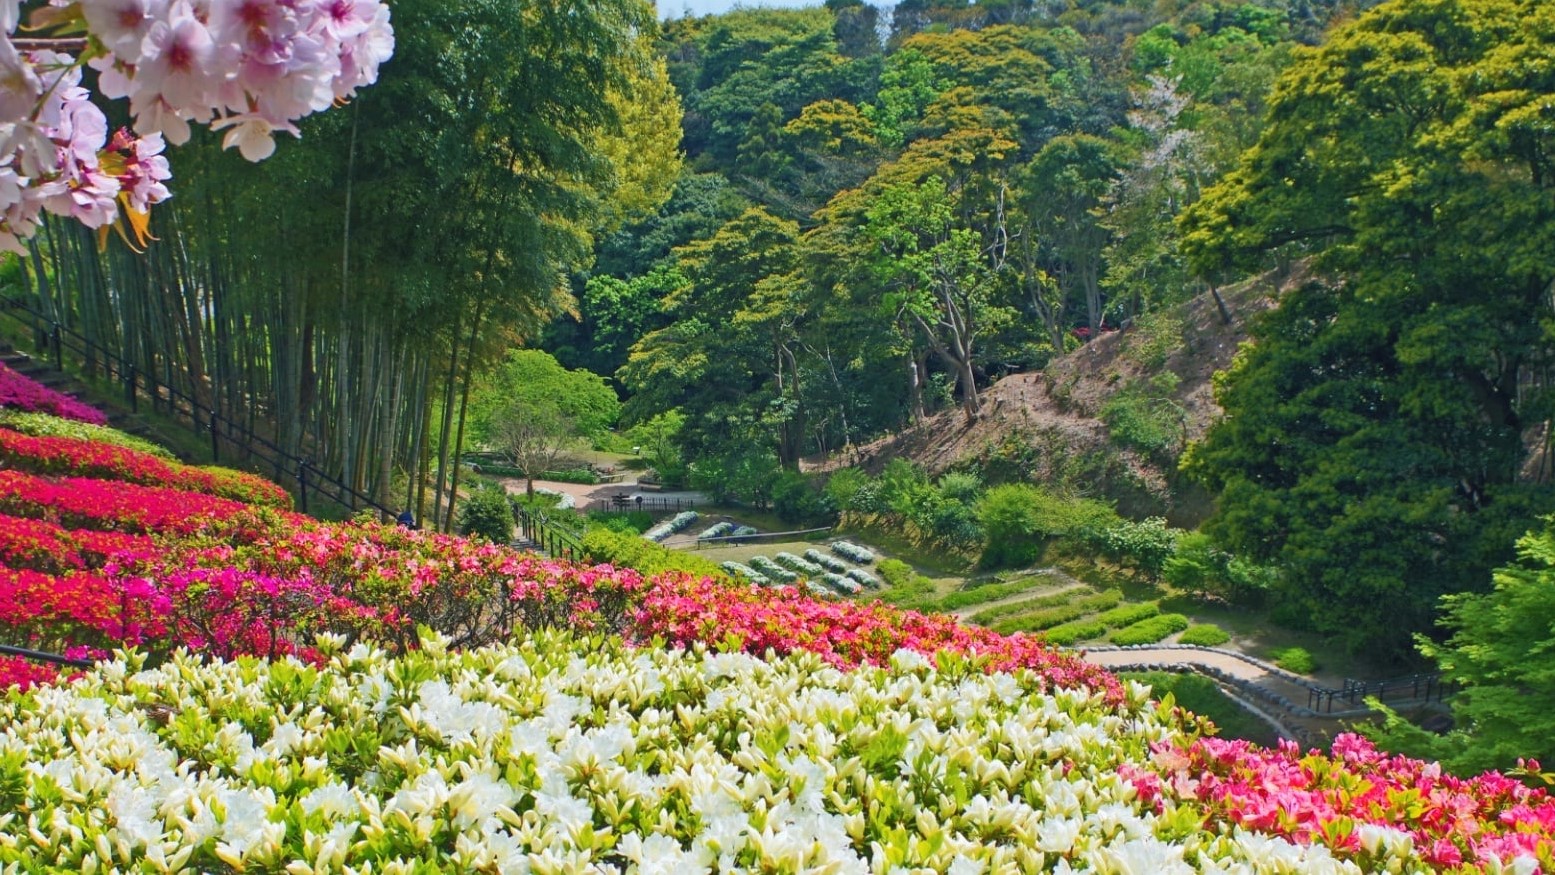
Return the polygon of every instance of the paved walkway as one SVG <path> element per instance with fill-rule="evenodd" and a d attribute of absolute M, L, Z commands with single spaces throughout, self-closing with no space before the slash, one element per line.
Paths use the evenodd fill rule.
<path fill-rule="evenodd" d="M 1271 664 L 1234 651 L 1188 645 L 1157 645 L 1126 648 L 1094 648 L 1084 650 L 1084 661 L 1116 671 L 1138 670 L 1190 671 L 1209 677 L 1242 706 L 1267 722 L 1283 737 L 1311 745 L 1324 744 L 1335 734 L 1344 730 L 1345 724 L 1371 713 L 1362 708 L 1318 712 L 1309 708 L 1309 687 L 1321 685 L 1316 680 L 1287 672 Z"/>

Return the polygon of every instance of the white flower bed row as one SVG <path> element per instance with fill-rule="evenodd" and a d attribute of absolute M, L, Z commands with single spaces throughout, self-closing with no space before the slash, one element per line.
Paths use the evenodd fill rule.
<path fill-rule="evenodd" d="M 865 565 L 873 563 L 877 557 L 869 550 L 846 541 L 837 541 L 829 545 L 831 550 L 846 559 L 857 564 Z"/>
<path fill-rule="evenodd" d="M 803 553 L 804 558 L 828 571 L 839 573 L 847 573 L 850 567 L 848 564 L 815 548 L 809 548 Z"/>
<path fill-rule="evenodd" d="M 872 575 L 860 568 L 850 568 L 845 572 L 845 576 L 871 589 L 878 589 L 880 585 L 879 581 Z"/>
<path fill-rule="evenodd" d="M 732 522 L 726 521 L 721 521 L 706 529 L 696 536 L 698 540 L 707 540 L 729 536 L 734 532 L 735 526 Z"/>
<path fill-rule="evenodd" d="M 815 578 L 827 571 L 817 564 L 806 560 L 792 553 L 786 551 L 777 553 L 774 558 L 776 562 L 800 574 Z"/>
<path fill-rule="evenodd" d="M 685 511 L 676 514 L 673 518 L 649 529 L 643 534 L 643 538 L 656 542 L 661 542 L 673 534 L 681 531 L 688 527 L 700 517 L 696 511 Z"/>
<path fill-rule="evenodd" d="M 799 580 L 799 575 L 794 572 L 779 565 L 771 559 L 765 556 L 755 556 L 748 561 L 750 566 L 773 581 L 786 584 L 795 583 Z"/>
<path fill-rule="evenodd" d="M 838 592 L 848 595 L 857 595 L 862 589 L 862 585 L 846 576 L 830 572 L 823 572 L 820 576 L 821 580 Z"/>
<path fill-rule="evenodd" d="M 720 564 L 721 568 L 732 575 L 744 579 L 753 584 L 764 586 L 771 585 L 771 581 L 768 577 L 741 563 L 730 560 Z"/>
<path fill-rule="evenodd" d="M 1110 709 L 1085 689 L 1042 694 L 1033 674 L 985 673 L 973 663 L 949 663 L 942 673 L 925 657 L 900 651 L 890 667 L 839 671 L 808 654 L 766 661 L 739 654 L 627 649 L 614 639 L 542 633 L 521 645 L 450 654 L 439 641 L 399 661 L 360 645 L 319 671 L 294 661 L 203 664 L 182 656 L 151 672 L 115 662 L 80 680 L 0 704 L 0 869 L 7 871 L 182 871 L 611 873 L 830 872 L 845 875 L 892 872 L 1005 873 L 1360 872 L 1327 852 L 1240 830 L 1206 833 L 1192 809 L 1153 810 L 1122 774 L 1174 731 L 1134 684 L 1127 708 Z M 1377 871 L 1421 871 L 1406 842 L 1389 839 Z"/>

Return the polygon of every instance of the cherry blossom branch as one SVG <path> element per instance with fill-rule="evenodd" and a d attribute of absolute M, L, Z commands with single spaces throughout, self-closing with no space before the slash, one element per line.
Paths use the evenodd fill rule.
<path fill-rule="evenodd" d="M 18 52 L 45 51 L 54 51 L 68 53 L 77 53 L 85 50 L 88 45 L 88 38 L 84 37 L 49 38 L 17 38 L 13 37 L 10 41 Z"/>

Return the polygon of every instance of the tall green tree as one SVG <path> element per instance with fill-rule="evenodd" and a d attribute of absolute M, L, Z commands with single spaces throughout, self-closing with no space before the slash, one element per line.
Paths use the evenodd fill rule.
<path fill-rule="evenodd" d="M 1482 589 L 1518 534 L 1552 501 L 1551 491 L 1530 479 L 1537 436 L 1549 433 L 1551 288 L 1555 280 L 1555 201 L 1549 99 L 1555 88 L 1555 7 L 1527 0 L 1426 0 L 1386 3 L 1335 32 L 1325 47 L 1299 55 L 1275 88 L 1267 129 L 1236 170 L 1186 213 L 1184 245 L 1192 268 L 1212 280 L 1297 257 L 1310 259 L 1320 278 L 1285 296 L 1218 388 L 1226 415 L 1191 453 L 1190 467 L 1221 495 L 1208 529 L 1235 552 L 1284 566 L 1282 602 L 1289 617 L 1340 637 L 1354 650 L 1402 659 L 1411 633 L 1429 630 L 1438 595 Z"/>

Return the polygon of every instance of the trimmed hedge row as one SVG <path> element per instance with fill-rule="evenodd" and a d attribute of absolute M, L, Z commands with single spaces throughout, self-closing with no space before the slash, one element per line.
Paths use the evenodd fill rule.
<path fill-rule="evenodd" d="M 1077 620 L 1088 615 L 1114 607 L 1122 602 L 1121 590 L 1108 590 L 1101 593 L 1031 614 L 1019 616 L 995 625 L 993 630 L 1005 634 L 1045 630 Z"/>
<path fill-rule="evenodd" d="M 1110 636 L 1111 643 L 1124 646 L 1156 643 L 1173 634 L 1187 629 L 1192 623 L 1184 614 L 1162 614 L 1145 619 L 1117 631 Z"/>

